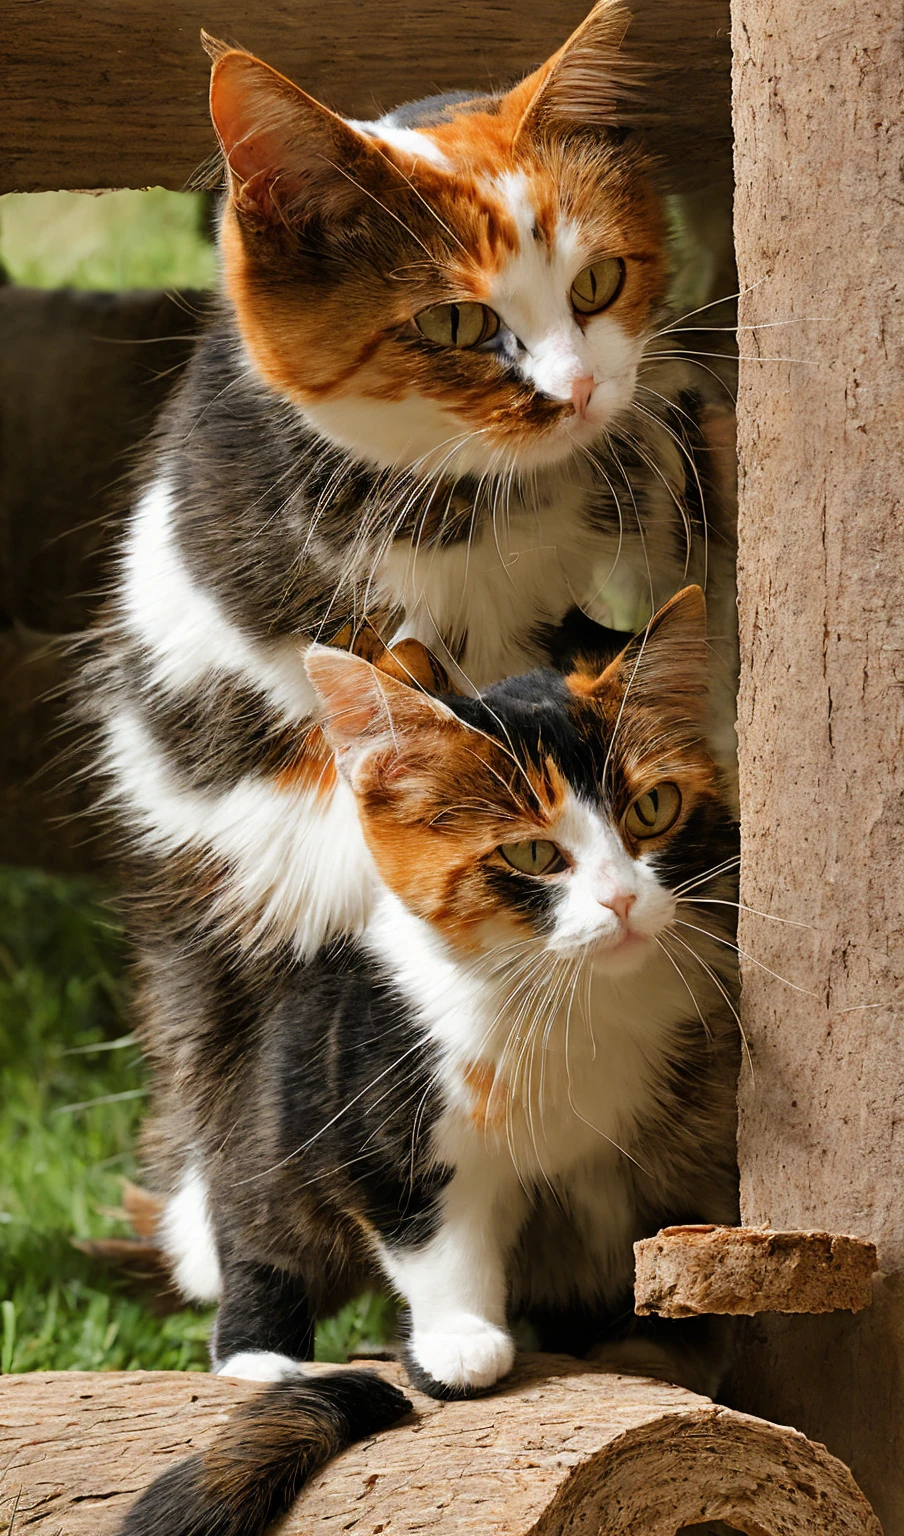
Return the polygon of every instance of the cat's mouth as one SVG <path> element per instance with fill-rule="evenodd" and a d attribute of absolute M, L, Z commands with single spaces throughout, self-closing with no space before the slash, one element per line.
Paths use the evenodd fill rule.
<path fill-rule="evenodd" d="M 618 935 L 601 937 L 591 948 L 591 963 L 594 969 L 610 974 L 624 974 L 639 968 L 643 963 L 652 941 L 649 936 L 628 928 Z"/>

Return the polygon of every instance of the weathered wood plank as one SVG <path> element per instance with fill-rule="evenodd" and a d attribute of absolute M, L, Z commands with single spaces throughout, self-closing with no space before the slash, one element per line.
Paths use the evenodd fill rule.
<path fill-rule="evenodd" d="M 800 1434 L 713 1405 L 709 1400 L 659 1382 L 610 1375 L 565 1357 L 524 1356 L 510 1381 L 490 1397 L 446 1405 L 411 1391 L 415 1412 L 394 1428 L 343 1453 L 311 1481 L 280 1529 L 286 1536 L 432 1532 L 439 1536 L 544 1536 L 603 1531 L 608 1536 L 673 1536 L 677 1528 L 719 1518 L 754 1536 L 882 1536 L 881 1529 L 846 1468 Z M 3 1378 L 0 1382 L 0 1519 L 18 1502 L 15 1529 L 41 1536 L 111 1536 L 132 1500 L 151 1479 L 185 1456 L 210 1445 L 229 1408 L 256 1390 L 251 1384 L 192 1373 L 70 1373 Z M 397 1365 L 373 1367 L 405 1388 Z"/>
<path fill-rule="evenodd" d="M 208 62 L 198 43 L 200 27 L 244 45 L 342 111 L 364 116 L 436 90 L 496 85 L 528 70 L 557 48 L 589 8 L 588 0 L 550 0 L 543 6 L 525 6 L 516 0 L 459 0 L 450 6 L 423 0 L 388 6 L 381 0 L 280 0 L 255 8 L 236 0 L 86 0 L 79 6 L 46 0 L 6 5 L 0 35 L 0 67 L 4 102 L 0 125 L 0 191 L 159 185 L 180 189 L 215 147 L 207 112 Z M 728 0 L 635 0 L 637 47 L 663 74 L 647 106 L 668 129 L 656 134 L 677 178 L 694 182 L 730 168 Z"/>
<path fill-rule="evenodd" d="M 67 716 L 73 662 L 54 639 L 82 630 L 98 606 L 106 583 L 119 518 L 127 503 L 129 476 L 138 447 L 188 355 L 203 298 L 195 293 L 175 297 L 161 293 L 112 295 L 9 288 L 0 289 L 0 718 L 5 726 L 0 749 L 0 860 L 75 874 L 95 867 L 101 851 L 86 813 L 90 801 L 84 752 Z"/>
<path fill-rule="evenodd" d="M 742 1402 L 755 1411 L 799 1425 L 851 1464 L 891 1536 L 904 1536 L 904 1055 L 901 1030 L 904 968 L 904 641 L 901 425 L 904 415 L 904 289 L 901 282 L 901 167 L 904 162 L 904 13 L 899 0 L 854 7 L 842 0 L 734 0 L 737 173 L 736 232 L 744 324 L 742 353 L 795 360 L 742 363 L 738 414 L 741 464 L 740 531 L 742 901 L 752 908 L 814 926 L 800 930 L 741 912 L 741 947 L 813 995 L 794 990 L 751 963 L 744 966 L 744 1014 L 756 1070 L 742 1075 L 740 1153 L 744 1220 L 793 1227 L 824 1226 L 875 1240 L 883 1272 L 871 1311 L 856 1319 L 760 1319 L 745 1358 Z"/>

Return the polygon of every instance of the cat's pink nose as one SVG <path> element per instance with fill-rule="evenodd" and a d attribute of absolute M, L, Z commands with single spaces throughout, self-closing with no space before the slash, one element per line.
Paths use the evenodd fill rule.
<path fill-rule="evenodd" d="M 583 418 L 585 414 L 594 390 L 595 384 L 592 376 L 585 376 L 575 381 L 572 387 L 572 403 L 576 414 Z"/>
<path fill-rule="evenodd" d="M 600 902 L 600 904 L 613 910 L 625 925 L 627 925 L 629 913 L 636 900 L 636 895 L 627 893 L 617 893 Z"/>

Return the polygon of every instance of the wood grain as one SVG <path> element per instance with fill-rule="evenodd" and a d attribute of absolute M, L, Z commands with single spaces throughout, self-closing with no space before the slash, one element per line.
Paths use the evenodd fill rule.
<path fill-rule="evenodd" d="M 745 1407 L 800 1425 L 850 1463 L 892 1536 L 904 1534 L 904 1064 L 900 1015 L 904 998 L 904 514 L 900 428 L 904 417 L 904 286 L 901 281 L 902 167 L 904 163 L 904 11 L 897 0 L 852 7 L 847 0 L 734 0 L 737 249 L 742 289 L 743 353 L 771 360 L 742 362 L 739 407 L 740 470 L 741 782 L 744 855 L 742 901 L 753 909 L 813 925 L 801 930 L 742 911 L 740 946 L 800 990 L 745 962 L 743 1010 L 756 1072 L 742 1074 L 740 1149 L 744 1221 L 849 1232 L 876 1241 L 882 1279 L 870 1311 L 855 1319 L 762 1319 L 752 1326 L 740 1389 Z"/>
<path fill-rule="evenodd" d="M 749 1536 L 881 1536 L 880 1527 L 845 1467 L 797 1433 L 713 1405 L 709 1400 L 661 1383 L 606 1374 L 562 1357 L 525 1356 L 504 1389 L 480 1400 L 445 1405 L 412 1392 L 415 1413 L 397 1427 L 342 1454 L 309 1484 L 280 1530 L 282 1536 L 373 1536 L 423 1532 L 452 1536 L 673 1536 L 678 1527 L 721 1518 Z M 0 1516 L 19 1500 L 14 1531 L 36 1536 L 112 1536 L 127 1506 L 148 1481 L 188 1453 L 209 1446 L 230 1407 L 256 1388 L 196 1373 L 72 1373 L 8 1377 L 0 1381 Z M 401 1382 L 399 1367 L 382 1364 L 380 1372 Z"/>
<path fill-rule="evenodd" d="M 715 1314 L 748 1316 L 766 1312 L 791 1313 L 824 1313 L 836 1310 L 858 1311 L 872 1304 L 872 1280 L 878 1265 L 874 1244 L 849 1236 L 810 1231 L 780 1232 L 763 1228 L 702 1225 L 666 1228 L 653 1237 L 635 1242 L 635 1313 L 675 1318 Z"/>
<path fill-rule="evenodd" d="M 233 0 L 94 0 L 72 6 L 59 0 L 6 0 L 0 23 L 0 76 L 3 80 L 3 112 L 0 118 L 0 191 L 161 185 L 179 190 L 216 147 L 207 113 L 208 62 L 199 45 L 200 27 L 247 47 L 341 111 L 364 117 L 437 90 L 491 87 L 518 76 L 538 64 L 563 42 L 588 9 L 587 0 L 552 0 L 540 7 L 509 0 L 459 0 L 455 6 L 420 0 L 389 6 L 382 0 L 279 0 L 253 7 Z M 658 72 L 637 118 L 653 124 L 654 138 L 677 184 L 730 176 L 728 0 L 636 0 L 635 48 Z"/>

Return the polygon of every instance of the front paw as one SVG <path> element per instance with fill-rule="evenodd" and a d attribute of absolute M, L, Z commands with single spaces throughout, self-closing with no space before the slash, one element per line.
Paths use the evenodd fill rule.
<path fill-rule="evenodd" d="M 474 1314 L 458 1313 L 443 1319 L 440 1325 L 432 1329 L 413 1329 L 405 1353 L 406 1368 L 412 1384 L 433 1397 L 444 1399 L 467 1398 L 487 1390 L 510 1371 L 514 1360 L 514 1344 L 508 1333 Z"/>
<path fill-rule="evenodd" d="M 303 1366 L 291 1357 L 278 1353 L 266 1351 L 245 1351 L 235 1353 L 214 1367 L 214 1375 L 260 1382 L 276 1382 L 303 1373 Z"/>

